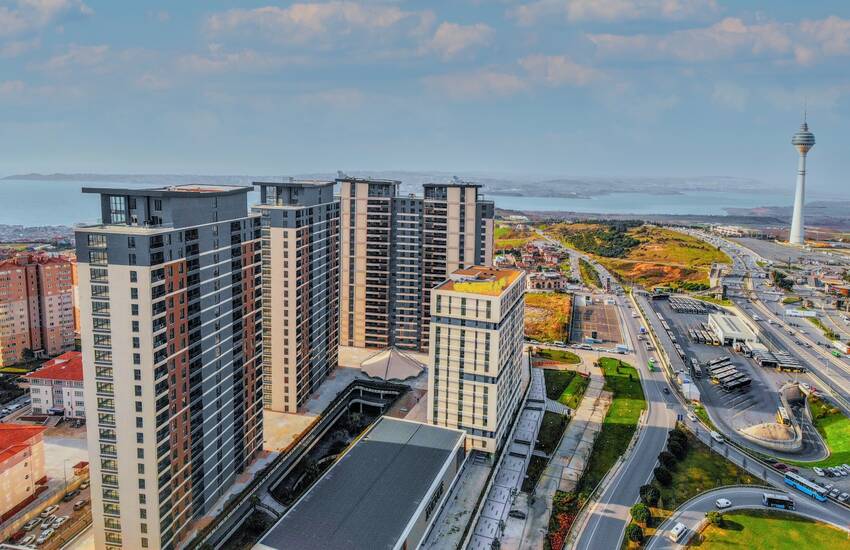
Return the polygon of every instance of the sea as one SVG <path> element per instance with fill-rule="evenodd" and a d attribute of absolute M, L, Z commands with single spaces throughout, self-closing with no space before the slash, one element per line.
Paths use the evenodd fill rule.
<path fill-rule="evenodd" d="M 640 193 L 620 193 L 582 198 L 489 195 L 485 193 L 485 197 L 494 201 L 497 207 L 516 210 L 561 211 L 584 213 L 649 214 L 724 215 L 727 207 L 750 208 L 768 206 L 790 206 L 794 200 L 790 191 L 786 194 L 771 192 L 691 192 L 667 195 L 655 195 Z M 81 187 L 109 187 L 142 188 L 152 186 L 147 184 L 69 181 L 0 180 L 0 224 L 33 226 L 46 225 L 69 225 L 97 223 L 100 214 L 98 201 L 95 196 L 81 193 Z M 249 194 L 249 204 L 260 200 L 257 191 Z M 807 200 L 817 200 L 817 196 L 808 196 Z"/>

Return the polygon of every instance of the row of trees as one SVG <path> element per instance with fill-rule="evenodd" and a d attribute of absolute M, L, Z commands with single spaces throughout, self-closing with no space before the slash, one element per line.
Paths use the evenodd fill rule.
<path fill-rule="evenodd" d="M 678 462 L 686 457 L 690 448 L 688 438 L 684 431 L 677 427 L 669 431 L 666 449 L 661 452 L 658 457 L 659 466 L 654 469 L 654 476 L 657 483 L 664 487 L 669 487 L 673 480 L 672 473 L 677 467 Z M 640 501 L 629 510 L 633 522 L 627 526 L 626 533 L 628 540 L 638 543 L 642 543 L 644 539 L 643 529 L 652 525 L 653 519 L 651 508 L 657 506 L 661 497 L 661 492 L 655 485 L 647 484 L 639 488 Z"/>

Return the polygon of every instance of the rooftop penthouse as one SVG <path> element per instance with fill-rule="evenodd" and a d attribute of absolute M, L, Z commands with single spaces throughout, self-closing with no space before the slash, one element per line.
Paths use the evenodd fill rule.
<path fill-rule="evenodd" d="M 488 296 L 499 296 L 517 280 L 522 272 L 516 269 L 494 268 L 482 266 L 470 266 L 472 267 L 457 270 L 450 275 L 448 280 L 436 287 L 435 291 L 447 291 Z"/>

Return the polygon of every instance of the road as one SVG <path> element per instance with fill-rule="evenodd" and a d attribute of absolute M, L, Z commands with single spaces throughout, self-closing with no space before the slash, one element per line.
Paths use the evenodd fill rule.
<path fill-rule="evenodd" d="M 696 529 L 704 519 L 706 513 L 717 509 L 715 503 L 718 498 L 726 498 L 732 502 L 732 507 L 725 510 L 729 511 L 749 508 L 764 509 L 761 495 L 765 492 L 765 488 L 753 487 L 731 486 L 706 492 L 692 499 L 675 511 L 673 515 L 661 525 L 657 532 L 662 536 L 654 536 L 646 546 L 646 550 L 670 550 L 683 548 L 683 546 L 670 540 L 666 535 L 675 524 L 681 522 L 688 528 L 689 537 Z M 842 529 L 847 530 L 846 516 L 834 510 L 822 508 L 817 502 L 802 494 L 783 491 L 795 501 L 796 514 L 821 521 L 830 523 Z"/>
<path fill-rule="evenodd" d="M 629 508 L 639 499 L 639 488 L 651 478 L 657 456 L 665 446 L 668 431 L 675 425 L 676 414 L 671 411 L 662 390 L 667 384 L 663 374 L 659 371 L 647 371 L 647 365 L 650 356 L 641 341 L 637 340 L 638 321 L 631 316 L 632 304 L 627 305 L 626 298 L 621 294 L 622 290 L 605 268 L 580 252 L 569 250 L 570 254 L 587 260 L 596 268 L 602 280 L 611 279 L 620 316 L 624 340 L 634 352 L 637 359 L 635 366 L 640 375 L 648 408 L 645 418 L 645 423 L 638 435 L 630 456 L 638 459 L 629 459 L 613 468 L 618 468 L 603 489 L 586 510 L 587 520 L 574 535 L 573 548 L 583 549 L 596 548 L 619 548 L 629 519 Z M 561 244 L 543 235 L 552 243 L 562 248 Z"/>

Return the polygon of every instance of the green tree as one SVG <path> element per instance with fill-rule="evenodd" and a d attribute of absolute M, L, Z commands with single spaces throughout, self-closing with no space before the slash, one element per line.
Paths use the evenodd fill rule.
<path fill-rule="evenodd" d="M 668 487 L 672 482 L 672 476 L 669 470 L 661 466 L 657 466 L 653 472 L 656 479 L 662 486 Z"/>
<path fill-rule="evenodd" d="M 660 498 L 660 492 L 656 486 L 648 484 L 641 486 L 640 491 L 640 497 L 643 502 L 649 506 L 656 506 Z"/>
<path fill-rule="evenodd" d="M 663 451 L 659 454 L 658 459 L 660 464 L 669 470 L 673 470 L 676 468 L 677 460 L 675 456 L 671 452 L 667 451 Z"/>
<path fill-rule="evenodd" d="M 678 441 L 670 440 L 667 445 L 667 450 L 675 456 L 679 461 L 685 458 L 687 454 L 687 449 L 683 446 Z"/>
<path fill-rule="evenodd" d="M 638 525 L 634 523 L 630 523 L 626 530 L 626 535 L 629 540 L 634 542 L 641 543 L 644 538 L 644 534 L 642 528 Z"/>
<path fill-rule="evenodd" d="M 630 510 L 630 514 L 633 520 L 637 523 L 645 526 L 649 524 L 652 518 L 650 509 L 643 503 L 639 502 L 633 506 Z"/>

